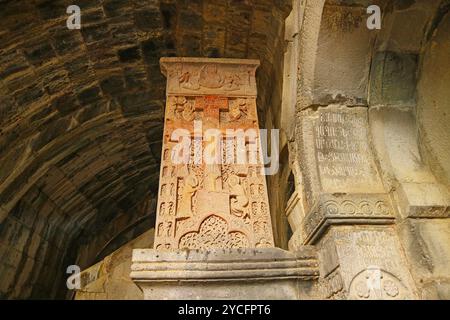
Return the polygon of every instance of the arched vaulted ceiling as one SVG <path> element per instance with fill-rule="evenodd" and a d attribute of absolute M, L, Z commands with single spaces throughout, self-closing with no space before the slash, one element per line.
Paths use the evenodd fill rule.
<path fill-rule="evenodd" d="M 195 56 L 261 59 L 261 66 L 258 72 L 259 106 L 263 108 L 271 103 L 274 80 L 279 79 L 282 61 L 284 20 L 290 10 L 290 0 L 128 0 L 0 0 L 0 297 L 60 297 L 64 295 L 64 278 L 67 265 L 77 263 L 83 268 L 94 262 L 142 230 L 151 226 L 158 180 L 165 93 L 165 79 L 160 72 L 159 58 L 163 56 Z M 82 30 L 69 30 L 66 26 L 66 7 L 76 3 L 81 9 Z"/>

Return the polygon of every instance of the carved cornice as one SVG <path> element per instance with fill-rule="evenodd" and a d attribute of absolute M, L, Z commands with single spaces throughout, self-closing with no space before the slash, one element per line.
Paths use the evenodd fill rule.
<path fill-rule="evenodd" d="M 256 97 L 257 93 L 255 74 L 256 70 L 259 65 L 259 60 L 239 59 L 231 59 L 191 58 L 165 57 L 160 59 L 162 73 L 167 77 L 166 95 L 225 95 L 229 97 L 237 96 L 241 97 L 245 96 Z"/>
<path fill-rule="evenodd" d="M 307 214 L 303 223 L 303 228 L 305 237 L 304 244 L 314 244 L 330 225 L 337 224 L 392 224 L 395 218 L 393 209 L 390 201 L 387 195 L 381 194 L 361 194 L 343 195 L 323 194 L 318 202 L 313 207 L 311 211 Z"/>

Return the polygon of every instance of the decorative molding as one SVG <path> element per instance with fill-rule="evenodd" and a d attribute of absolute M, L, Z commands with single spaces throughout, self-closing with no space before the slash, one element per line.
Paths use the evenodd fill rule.
<path fill-rule="evenodd" d="M 214 280 L 222 280 L 267 279 L 276 278 L 313 280 L 319 277 L 317 254 L 314 247 L 305 246 L 294 252 L 286 251 L 279 248 L 265 248 L 257 249 L 253 248 L 239 249 L 186 250 L 160 251 L 153 249 L 133 249 L 131 272 L 131 278 L 143 280 L 171 281 Z M 189 268 L 185 269 L 188 263 Z"/>
<path fill-rule="evenodd" d="M 303 227 L 305 238 L 304 244 L 312 244 L 316 242 L 320 236 L 330 225 L 337 224 L 390 224 L 394 222 L 394 212 L 390 201 L 387 195 L 381 194 L 361 194 L 343 195 L 323 194 L 308 215 L 307 214 L 303 223 Z"/>
<path fill-rule="evenodd" d="M 354 276 L 350 284 L 348 297 L 349 299 L 368 300 L 395 300 L 410 299 L 408 290 L 404 285 L 401 280 L 391 273 L 377 267 L 369 267 Z"/>
<path fill-rule="evenodd" d="M 256 299 L 260 300 L 273 299 L 293 299 L 306 298 L 307 292 L 319 278 L 317 255 L 315 248 L 310 246 L 304 246 L 293 252 L 283 250 L 279 248 L 260 248 L 197 250 L 184 250 L 162 251 L 151 249 L 137 249 L 133 250 L 132 264 L 130 278 L 140 287 L 144 294 L 144 299 L 150 300 L 169 299 L 228 299 L 236 300 L 243 299 Z"/>

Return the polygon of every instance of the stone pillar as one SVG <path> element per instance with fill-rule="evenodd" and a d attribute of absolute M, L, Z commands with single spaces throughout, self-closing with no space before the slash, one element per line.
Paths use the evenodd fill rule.
<path fill-rule="evenodd" d="M 344 105 L 330 105 L 326 107 L 310 108 L 300 111 L 295 137 L 296 163 L 300 164 L 299 170 L 302 176 L 302 194 L 300 202 L 305 214 L 302 223 L 302 227 L 297 230 L 290 244 L 294 248 L 300 244 L 316 245 L 319 250 L 322 298 L 327 299 L 408 299 L 417 297 L 414 286 L 395 228 L 396 209 L 384 187 L 372 152 L 366 107 L 348 107 Z"/>
<path fill-rule="evenodd" d="M 299 297 L 299 281 L 317 277 L 315 256 L 311 248 L 301 248 L 297 253 L 290 253 L 274 247 L 273 237 L 264 169 L 259 156 L 261 149 L 256 103 L 257 95 L 255 73 L 260 61 L 249 60 L 187 58 L 161 58 L 162 71 L 167 78 L 165 121 L 154 248 L 134 251 L 131 277 L 143 290 L 146 299 L 176 298 L 184 299 L 245 298 L 295 299 Z"/>

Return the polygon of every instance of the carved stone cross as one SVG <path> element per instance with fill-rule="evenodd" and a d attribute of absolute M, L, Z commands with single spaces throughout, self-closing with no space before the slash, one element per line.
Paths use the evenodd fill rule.
<path fill-rule="evenodd" d="M 197 148 L 207 149 L 208 142 L 203 136 L 208 129 L 214 129 L 221 133 L 219 139 L 232 141 L 226 148 L 247 150 L 249 143 L 259 143 L 258 121 L 256 115 L 256 90 L 255 71 L 260 62 L 252 60 L 182 58 L 161 58 L 161 65 L 163 72 L 167 77 L 167 101 L 165 117 L 164 135 L 155 236 L 155 249 L 166 250 L 182 248 L 195 249 L 273 247 L 273 237 L 265 177 L 257 174 L 262 164 L 258 163 L 249 164 L 227 163 L 209 163 L 192 161 L 192 155 Z M 202 143 L 190 143 L 190 155 L 188 163 L 175 164 L 170 156 L 179 141 L 171 139 L 173 132 L 179 128 L 187 130 L 190 139 L 194 138 Z M 236 137 L 226 135 L 229 129 L 252 129 L 256 136 L 245 138 L 244 146 L 239 146 L 235 143 Z M 218 154 L 221 162 L 227 151 L 222 148 L 225 143 L 213 144 L 212 150 Z M 201 122 L 201 132 L 195 132 L 195 125 Z"/>
<path fill-rule="evenodd" d="M 212 128 L 219 129 L 220 123 L 220 110 L 228 111 L 229 107 L 228 106 L 228 99 L 223 97 L 211 96 L 203 96 L 199 97 L 196 97 L 195 102 L 195 110 L 199 111 L 203 111 L 203 116 L 202 120 L 207 123 L 207 128 Z"/>

